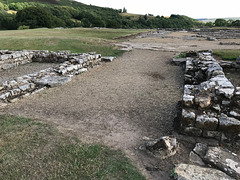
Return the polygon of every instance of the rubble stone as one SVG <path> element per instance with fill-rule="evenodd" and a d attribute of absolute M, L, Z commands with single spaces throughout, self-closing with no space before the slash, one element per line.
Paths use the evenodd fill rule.
<path fill-rule="evenodd" d="M 239 157 L 235 154 L 227 150 L 220 147 L 209 147 L 206 154 L 204 158 L 208 163 L 224 172 L 230 176 L 239 179 L 240 177 L 240 161 Z"/>
<path fill-rule="evenodd" d="M 221 180 L 234 180 L 234 179 L 222 172 L 218 170 L 210 168 L 207 168 L 199 166 L 187 164 L 178 164 L 175 169 L 175 172 L 174 179 L 179 180 Z"/>
<path fill-rule="evenodd" d="M 162 159 L 165 159 L 176 154 L 178 147 L 177 139 L 173 136 L 163 136 L 165 137 L 161 137 L 161 138 L 154 141 L 147 142 L 146 145 L 146 149 L 153 153 L 156 156 Z"/>

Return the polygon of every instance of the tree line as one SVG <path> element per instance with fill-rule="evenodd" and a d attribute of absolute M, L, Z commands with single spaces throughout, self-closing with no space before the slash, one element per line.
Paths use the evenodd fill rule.
<path fill-rule="evenodd" d="M 168 18 L 161 16 L 153 16 L 152 14 L 140 15 L 133 18 L 129 15 L 122 16 L 122 13 L 127 13 L 127 10 L 125 8 L 118 10 L 110 8 L 105 8 L 89 5 L 87 5 L 73 1 L 71 1 L 72 4 L 68 4 L 70 1 L 64 0 L 65 4 L 54 4 L 35 2 L 27 2 L 23 0 L 17 1 L 19 2 L 6 3 L 7 1 L 0 1 L 0 29 L 15 29 L 38 28 L 45 27 L 49 28 L 62 27 L 66 27 L 70 28 L 75 27 L 95 27 L 118 28 L 190 28 L 204 25 L 198 21 L 189 17 L 180 15 L 172 15 Z M 218 19 L 213 23 L 206 23 L 205 25 L 211 27 L 214 26 L 239 26 L 240 22 L 239 20 L 233 21 L 229 21 Z M 63 2 L 63 0 L 59 1 L 51 0 L 54 2 Z M 12 10 L 13 13 L 11 15 L 8 10 Z"/>
<path fill-rule="evenodd" d="M 205 25 L 209 27 L 215 27 L 213 26 L 218 27 L 240 27 L 240 20 L 233 20 L 231 19 L 227 20 L 219 18 L 220 19 L 217 19 L 213 22 L 207 22 Z"/>

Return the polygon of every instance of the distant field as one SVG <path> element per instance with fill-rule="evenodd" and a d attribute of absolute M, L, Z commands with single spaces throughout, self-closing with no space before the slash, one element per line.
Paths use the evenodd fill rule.
<path fill-rule="evenodd" d="M 115 38 L 126 36 L 138 33 L 148 31 L 146 30 L 112 29 L 89 29 L 85 28 L 63 29 L 49 29 L 41 28 L 43 29 L 20 30 L 4 31 L 0 31 L 0 49 L 17 50 L 29 49 L 34 50 L 49 50 L 53 51 L 62 50 L 70 50 L 74 53 L 91 52 L 95 52 L 100 53 L 107 56 L 116 56 L 121 54 L 121 51 L 114 48 L 110 43 L 116 42 Z"/>

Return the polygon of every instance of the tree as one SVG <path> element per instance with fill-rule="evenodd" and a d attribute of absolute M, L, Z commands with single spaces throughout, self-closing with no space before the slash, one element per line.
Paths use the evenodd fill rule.
<path fill-rule="evenodd" d="M 124 7 L 122 11 L 123 13 L 127 13 L 127 9 Z"/>
<path fill-rule="evenodd" d="M 48 27 L 49 28 L 53 26 L 54 22 L 53 23 L 54 16 L 46 9 L 39 7 L 28 7 L 30 8 L 26 8 L 20 11 L 16 14 L 16 19 L 19 24 L 19 25 L 23 25 L 30 26 L 30 28 Z"/>
<path fill-rule="evenodd" d="M 224 19 L 216 19 L 214 23 L 214 25 L 219 27 L 226 26 L 228 25 L 227 21 Z"/>
<path fill-rule="evenodd" d="M 237 21 L 233 21 L 231 24 L 231 26 L 233 26 L 240 27 L 240 20 L 235 20 Z"/>
<path fill-rule="evenodd" d="M 4 10 L 4 4 L 0 2 L 0 10 Z"/>
<path fill-rule="evenodd" d="M 213 22 L 207 22 L 205 25 L 209 27 L 213 27 L 214 26 Z"/>

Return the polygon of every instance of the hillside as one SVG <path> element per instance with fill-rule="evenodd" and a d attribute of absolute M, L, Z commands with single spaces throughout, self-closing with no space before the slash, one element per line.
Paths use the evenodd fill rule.
<path fill-rule="evenodd" d="M 120 9 L 105 8 L 96 6 L 88 5 L 78 2 L 71 0 L 0 0 L 0 29 L 15 29 L 38 28 L 45 27 L 49 28 L 60 27 L 66 27 L 70 28 L 75 27 L 95 27 L 118 28 L 191 28 L 200 24 L 200 23 L 188 17 L 177 15 L 172 15 L 168 18 L 157 16 L 155 17 L 150 14 L 146 15 L 133 15 L 127 13 Z M 7 13 L 9 10 L 16 11 L 16 15 Z"/>

